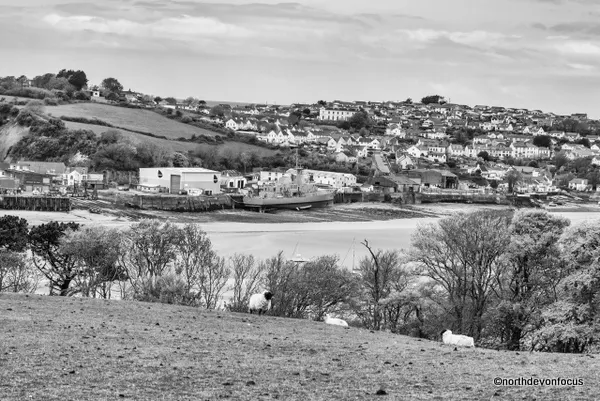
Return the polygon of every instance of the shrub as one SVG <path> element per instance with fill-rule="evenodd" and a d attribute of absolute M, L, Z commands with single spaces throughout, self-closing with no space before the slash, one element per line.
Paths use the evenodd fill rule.
<path fill-rule="evenodd" d="M 44 100 L 44 104 L 48 105 L 55 106 L 59 104 L 58 99 L 54 98 L 45 98 Z"/>
<path fill-rule="evenodd" d="M 88 101 L 90 100 L 90 96 L 88 96 L 85 92 L 81 91 L 79 91 L 74 93 L 73 98 L 77 100 L 81 100 Z"/>
<path fill-rule="evenodd" d="M 183 116 L 183 118 L 181 120 L 182 123 L 186 123 L 186 124 L 191 122 L 193 121 L 191 117 L 186 115 L 187 116 Z"/>
<path fill-rule="evenodd" d="M 134 295 L 135 300 L 146 302 L 157 302 L 161 303 L 182 305 L 186 304 L 190 296 L 186 290 L 186 284 L 180 277 L 173 274 L 168 274 L 154 279 L 147 279 L 139 286 Z"/>
<path fill-rule="evenodd" d="M 38 99 L 44 99 L 48 97 L 56 97 L 51 91 L 44 89 L 31 87 L 33 88 L 22 88 L 9 90 L 4 93 L 5 95 L 24 97 Z"/>

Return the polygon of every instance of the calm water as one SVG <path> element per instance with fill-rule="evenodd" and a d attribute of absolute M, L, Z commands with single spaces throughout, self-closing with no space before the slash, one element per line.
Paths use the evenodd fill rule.
<path fill-rule="evenodd" d="M 435 222 L 435 217 L 425 219 L 410 219 L 372 222 L 276 224 L 209 223 L 202 226 L 207 231 L 218 253 L 227 257 L 237 253 L 249 253 L 260 259 L 271 257 L 281 250 L 287 258 L 291 258 L 297 252 L 305 258 L 312 258 L 327 254 L 337 254 L 345 266 L 352 267 L 353 259 L 355 264 L 369 253 L 361 243 L 366 238 L 374 249 L 400 249 L 409 247 L 411 236 L 419 224 Z M 574 226 L 588 220 L 600 219 L 600 212 L 577 212 L 561 213 L 557 212 L 552 214 L 563 216 L 571 220 Z"/>

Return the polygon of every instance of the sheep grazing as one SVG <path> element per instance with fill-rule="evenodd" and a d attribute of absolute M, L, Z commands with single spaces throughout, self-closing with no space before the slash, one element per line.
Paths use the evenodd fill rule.
<path fill-rule="evenodd" d="M 326 314 L 324 320 L 325 323 L 327 324 L 336 325 L 344 327 L 348 327 L 348 323 L 342 319 L 337 318 L 333 318 L 328 314 Z"/>
<path fill-rule="evenodd" d="M 259 315 L 268 311 L 271 307 L 271 299 L 273 298 L 273 294 L 269 291 L 265 291 L 262 293 L 254 294 L 250 297 L 249 306 L 249 310 L 250 314 L 257 311 Z"/>
<path fill-rule="evenodd" d="M 441 332 L 443 343 L 451 345 L 469 347 L 474 347 L 474 339 L 471 337 L 463 335 L 456 335 L 451 333 L 453 332 L 449 330 L 445 330 Z"/>

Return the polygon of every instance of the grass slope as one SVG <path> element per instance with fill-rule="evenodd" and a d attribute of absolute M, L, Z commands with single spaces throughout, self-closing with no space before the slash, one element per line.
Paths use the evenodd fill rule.
<path fill-rule="evenodd" d="M 159 146 L 172 149 L 175 151 L 181 151 L 186 152 L 197 148 L 198 144 L 190 142 L 183 142 L 152 137 L 145 135 L 115 128 L 91 124 L 77 123 L 79 122 L 64 121 L 67 128 L 74 130 L 88 130 L 92 131 L 96 134 L 99 135 L 106 131 L 113 130 L 119 131 L 123 136 L 125 138 L 129 139 L 133 144 L 142 143 L 153 143 Z"/>
<path fill-rule="evenodd" d="M 109 105 L 94 103 L 77 103 L 55 106 L 46 106 L 46 112 L 51 114 L 56 117 L 64 116 L 73 117 L 97 118 L 118 127 L 151 133 L 157 135 L 165 136 L 170 139 L 176 139 L 181 137 L 190 138 L 194 135 L 201 135 L 216 136 L 215 132 L 185 124 L 169 119 L 149 110 L 127 108 Z"/>
<path fill-rule="evenodd" d="M 353 328 L 347 329 L 318 322 L 212 311 L 158 304 L 11 294 L 2 293 L 0 299 L 0 397 L 4 400 L 42 399 L 47 400 L 93 400 L 116 399 L 154 400 L 212 400 L 224 398 L 240 400 L 353 400 L 386 399 L 394 400 L 589 399 L 598 397 L 597 359 L 591 356 L 501 352 L 481 349 L 455 349 L 435 342 Z M 497 377 L 581 377 L 586 382 L 583 387 L 497 387 L 492 382 Z M 381 388 L 388 394 L 383 396 L 374 395 Z"/>
<path fill-rule="evenodd" d="M 109 130 L 115 130 L 120 131 L 124 138 L 128 138 L 133 144 L 142 143 L 152 143 L 165 148 L 170 148 L 175 151 L 179 151 L 185 153 L 199 148 L 211 150 L 230 150 L 236 152 L 253 152 L 260 156 L 271 156 L 277 151 L 254 145 L 239 142 L 227 141 L 220 145 L 201 144 L 190 142 L 185 142 L 152 137 L 134 132 L 98 125 L 64 121 L 67 128 L 75 130 L 77 129 L 90 130 L 98 135 Z"/>

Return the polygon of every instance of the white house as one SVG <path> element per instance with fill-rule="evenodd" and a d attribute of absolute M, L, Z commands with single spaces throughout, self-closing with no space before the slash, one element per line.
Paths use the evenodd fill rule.
<path fill-rule="evenodd" d="M 357 112 L 349 109 L 327 109 L 323 107 L 320 110 L 318 119 L 322 121 L 344 121 L 349 119 Z"/>

